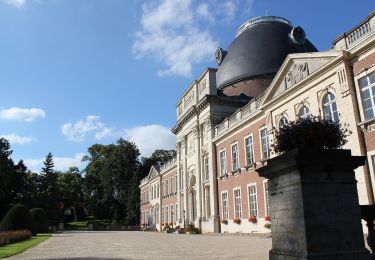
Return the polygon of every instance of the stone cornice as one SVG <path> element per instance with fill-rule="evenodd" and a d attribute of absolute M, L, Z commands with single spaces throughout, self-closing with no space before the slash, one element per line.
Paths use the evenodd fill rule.
<path fill-rule="evenodd" d="M 199 103 L 191 107 L 188 112 L 186 112 L 184 116 L 178 120 L 175 126 L 171 129 L 172 133 L 177 134 L 181 131 L 182 127 L 194 116 L 198 114 L 205 109 L 208 105 L 213 104 L 223 105 L 236 106 L 242 106 L 248 103 L 249 99 L 250 98 L 244 97 L 229 97 L 225 96 L 209 95 L 205 95 L 199 102 Z"/>

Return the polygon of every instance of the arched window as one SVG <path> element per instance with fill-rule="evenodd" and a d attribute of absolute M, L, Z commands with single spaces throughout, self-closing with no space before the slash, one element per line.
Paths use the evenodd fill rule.
<path fill-rule="evenodd" d="M 279 128 L 281 128 L 287 125 L 288 123 L 288 121 L 286 117 L 282 117 L 279 122 Z"/>
<path fill-rule="evenodd" d="M 299 117 L 300 119 L 304 119 L 308 117 L 310 114 L 309 108 L 308 107 L 304 105 L 299 111 Z"/>
<path fill-rule="evenodd" d="M 339 119 L 336 102 L 336 98 L 334 94 L 330 92 L 328 93 L 327 93 L 323 100 L 323 104 L 324 118 L 330 120 L 331 120 L 334 122 L 338 122 L 339 120 Z"/>

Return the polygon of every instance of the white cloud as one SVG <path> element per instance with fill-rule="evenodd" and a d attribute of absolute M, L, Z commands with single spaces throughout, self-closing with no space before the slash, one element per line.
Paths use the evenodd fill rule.
<path fill-rule="evenodd" d="M 53 158 L 54 164 L 54 169 L 58 171 L 65 171 L 69 169 L 69 167 L 75 166 L 79 168 L 83 168 L 84 162 L 82 162 L 82 159 L 85 154 L 84 153 L 80 153 L 75 155 L 75 157 L 55 157 Z M 42 167 L 43 167 L 43 162 L 46 158 L 42 158 L 40 159 L 28 159 L 24 160 L 25 165 L 31 170 L 36 172 L 40 172 Z"/>
<path fill-rule="evenodd" d="M 42 2 L 42 0 L 3 0 L 1 1 L 8 5 L 18 8 L 21 8 L 27 5 L 27 3 L 31 2 L 32 3 L 41 4 Z"/>
<path fill-rule="evenodd" d="M 157 75 L 162 76 L 172 74 L 186 76 L 190 76 L 192 71 L 193 66 L 199 64 L 208 59 L 214 59 L 214 51 L 218 44 L 213 38 L 209 31 L 200 28 L 197 18 L 204 16 L 208 17 L 208 7 L 202 6 L 194 10 L 191 0 L 183 0 L 179 1 L 171 0 L 160 0 L 157 5 L 147 4 L 143 4 L 143 13 L 141 22 L 142 30 L 138 31 L 135 36 L 135 41 L 133 45 L 133 51 L 138 58 L 150 55 L 156 58 L 165 64 L 166 68 L 159 71 Z"/>
<path fill-rule="evenodd" d="M 17 8 L 21 8 L 22 7 L 26 4 L 26 0 L 3 0 L 4 3 L 15 7 Z"/>
<path fill-rule="evenodd" d="M 198 16 L 199 16 L 209 21 L 210 22 L 214 22 L 215 20 L 214 14 L 209 10 L 209 6 L 208 3 L 201 3 L 203 4 L 199 4 L 196 11 Z"/>
<path fill-rule="evenodd" d="M 139 149 L 142 156 L 149 156 L 155 149 L 174 149 L 175 145 L 175 135 L 171 133 L 170 129 L 164 126 L 155 124 L 135 127 L 126 129 L 119 129 L 106 127 L 104 123 L 100 121 L 100 116 L 90 115 L 83 120 L 80 120 L 75 123 L 66 123 L 61 127 L 62 133 L 66 136 L 68 140 L 77 142 L 85 140 L 89 135 L 97 140 L 101 140 L 105 138 L 114 138 L 114 139 L 122 137 L 135 143 Z"/>
<path fill-rule="evenodd" d="M 175 135 L 171 133 L 170 129 L 164 126 L 155 124 L 153 125 L 140 126 L 129 129 L 124 129 L 125 138 L 135 143 L 139 149 L 142 156 L 150 156 L 154 150 L 159 149 L 175 149 L 175 144 L 176 140 Z"/>
<path fill-rule="evenodd" d="M 0 138 L 4 138 L 8 140 L 11 144 L 21 144 L 21 145 L 30 143 L 34 141 L 36 141 L 36 139 L 32 137 L 26 136 L 20 136 L 14 133 L 6 135 L 0 135 Z"/>
<path fill-rule="evenodd" d="M 13 108 L 6 109 L 2 109 L 0 112 L 0 117 L 4 119 L 22 121 L 31 122 L 39 118 L 43 118 L 46 116 L 46 112 L 42 109 L 38 108 L 25 108 L 11 107 Z"/>

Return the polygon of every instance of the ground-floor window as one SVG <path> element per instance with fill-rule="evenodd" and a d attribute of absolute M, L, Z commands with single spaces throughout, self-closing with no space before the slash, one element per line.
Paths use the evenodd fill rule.
<path fill-rule="evenodd" d="M 256 185 L 254 184 L 249 186 L 248 187 L 249 205 L 249 212 L 250 216 L 258 216 L 257 201 L 257 192 Z"/>
<path fill-rule="evenodd" d="M 241 196 L 241 191 L 239 188 L 234 190 L 234 203 L 235 209 L 234 214 L 234 218 L 239 219 L 242 217 L 242 213 Z"/>
<path fill-rule="evenodd" d="M 221 198 L 222 196 L 222 219 L 229 219 L 228 202 L 228 194 L 227 192 L 223 192 Z"/>

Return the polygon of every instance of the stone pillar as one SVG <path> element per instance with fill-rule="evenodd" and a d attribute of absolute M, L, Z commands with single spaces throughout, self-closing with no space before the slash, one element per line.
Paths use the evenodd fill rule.
<path fill-rule="evenodd" d="M 369 251 L 365 249 L 357 189 L 354 170 L 364 164 L 365 158 L 361 156 L 352 156 L 350 150 L 325 150 L 318 152 L 299 152 L 294 150 L 267 161 L 267 165 L 257 170 L 261 176 L 269 179 L 269 194 L 272 240 L 272 248 L 268 256 L 273 260 L 302 259 L 326 260 L 331 259 L 370 259 Z"/>
<path fill-rule="evenodd" d="M 193 130 L 195 145 L 195 156 L 196 184 L 196 195 L 195 199 L 196 207 L 196 213 L 195 226 L 199 228 L 201 231 L 201 220 L 203 215 L 202 212 L 202 187 L 203 189 L 202 181 L 201 160 L 201 154 L 200 133 L 200 128 L 198 123 Z"/>

